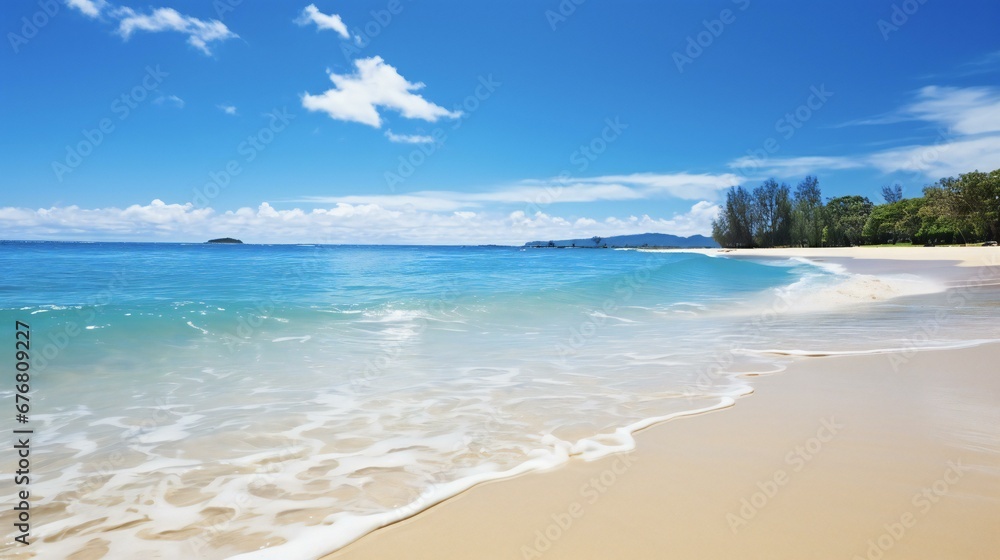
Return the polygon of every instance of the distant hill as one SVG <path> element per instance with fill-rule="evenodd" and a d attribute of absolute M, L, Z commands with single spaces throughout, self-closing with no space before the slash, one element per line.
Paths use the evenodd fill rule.
<path fill-rule="evenodd" d="M 700 235 L 695 235 L 688 237 L 682 237 L 669 234 L 657 233 L 643 233 L 645 234 L 624 235 L 601 238 L 599 244 L 595 244 L 594 240 L 590 238 L 546 241 L 532 241 L 525 244 L 526 247 L 566 247 L 592 248 L 655 247 L 692 248 L 718 248 L 719 244 L 711 238 Z"/>
<path fill-rule="evenodd" d="M 211 239 L 205 243 L 220 244 L 240 244 L 244 243 L 241 240 L 227 237 L 225 238 Z"/>

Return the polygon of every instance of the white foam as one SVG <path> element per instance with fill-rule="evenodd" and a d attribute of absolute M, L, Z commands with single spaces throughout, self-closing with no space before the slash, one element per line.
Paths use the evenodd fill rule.
<path fill-rule="evenodd" d="M 877 355 L 882 354 L 908 354 L 913 352 L 970 348 L 1000 342 L 1000 339 L 976 339 L 972 340 L 955 341 L 948 343 L 926 343 L 919 346 L 914 344 L 905 347 L 877 348 L 857 350 L 814 350 L 792 349 L 748 349 L 734 350 L 735 353 L 754 355 L 774 355 L 800 357 L 823 357 Z"/>
<path fill-rule="evenodd" d="M 290 341 L 298 341 L 302 343 L 309 341 L 313 337 L 310 335 L 306 335 L 302 336 L 297 336 L 281 337 L 273 339 L 272 342 L 275 343 Z"/>

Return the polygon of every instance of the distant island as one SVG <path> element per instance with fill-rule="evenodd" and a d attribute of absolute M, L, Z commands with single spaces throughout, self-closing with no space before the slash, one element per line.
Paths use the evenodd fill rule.
<path fill-rule="evenodd" d="M 660 233 L 645 233 L 639 234 L 614 236 L 605 238 L 595 236 L 591 238 L 561 240 L 533 241 L 526 243 L 524 247 L 543 248 L 641 248 L 645 247 L 670 248 L 718 248 L 719 244 L 710 237 L 699 235 L 684 237 Z"/>
<path fill-rule="evenodd" d="M 242 244 L 243 242 L 238 239 L 226 237 L 227 238 L 223 238 L 213 239 L 206 242 L 206 243 L 229 244 Z"/>

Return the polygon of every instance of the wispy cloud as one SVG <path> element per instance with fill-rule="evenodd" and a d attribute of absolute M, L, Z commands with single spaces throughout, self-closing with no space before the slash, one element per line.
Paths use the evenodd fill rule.
<path fill-rule="evenodd" d="M 647 215 L 609 216 L 556 216 L 541 211 L 529 212 L 518 210 L 509 213 L 462 211 L 429 211 L 417 209 L 390 209 L 377 204 L 357 204 L 339 203 L 329 208 L 279 210 L 264 202 L 256 208 L 246 207 L 231 211 L 197 208 L 190 204 L 168 204 L 156 199 L 147 205 L 88 209 L 72 206 L 37 209 L 0 207 L 0 237 L 11 239 L 116 239 L 182 241 L 200 241 L 211 237 L 236 236 L 250 242 L 404 243 L 452 244 L 485 243 L 520 244 L 531 240 L 615 235 L 656 231 L 685 235 L 709 233 L 712 218 L 718 213 L 718 206 L 706 201 L 698 201 L 688 211 L 658 218 Z"/>
<path fill-rule="evenodd" d="M 185 101 L 176 95 L 161 95 L 152 101 L 153 103 L 159 105 L 167 105 L 172 106 L 179 109 L 185 107 Z"/>
<path fill-rule="evenodd" d="M 875 168 L 885 173 L 904 172 L 918 173 L 930 179 L 936 179 L 973 170 L 990 170 L 1000 166 L 1000 87 L 969 87 L 927 86 L 917 91 L 912 100 L 897 110 L 880 116 L 848 122 L 841 126 L 878 125 L 902 122 L 926 123 L 940 132 L 934 142 L 909 145 L 853 155 L 789 157 L 760 160 L 750 157 L 737 158 L 729 163 L 730 167 L 739 169 L 754 168 L 762 174 L 780 177 L 798 176 L 819 171 L 864 168 Z"/>
<path fill-rule="evenodd" d="M 417 144 L 434 143 L 434 137 L 427 135 L 414 135 L 394 134 L 391 130 L 387 130 L 385 135 L 391 142 L 398 143 Z"/>
<path fill-rule="evenodd" d="M 906 172 L 921 174 L 931 179 L 953 176 L 974 170 L 989 171 L 1000 167 L 1000 135 L 990 135 L 976 138 L 949 140 L 935 144 L 912 145 L 887 150 L 869 155 L 866 159 L 867 163 L 885 173 Z"/>
<path fill-rule="evenodd" d="M 903 122 L 922 121 L 932 123 L 949 128 L 952 132 L 960 134 L 974 134 L 982 132 L 994 132 L 1000 130 L 1000 90 L 993 87 L 972 87 L 962 88 L 932 85 L 924 87 L 916 92 L 914 99 L 895 111 L 877 116 L 854 120 L 837 125 L 839 127 L 893 124 Z"/>
<path fill-rule="evenodd" d="M 221 104 L 216 106 L 227 115 L 237 115 L 237 108 L 233 105 L 225 104 Z"/>
<path fill-rule="evenodd" d="M 115 17 L 119 18 L 118 33 L 127 40 L 137 31 L 149 32 L 153 33 L 171 31 L 187 35 L 187 42 L 207 54 L 212 54 L 207 44 L 237 37 L 223 22 L 216 20 L 210 20 L 206 21 L 182 14 L 171 8 L 157 8 L 146 14 L 141 14 L 128 7 L 117 8 L 112 12 Z"/>
<path fill-rule="evenodd" d="M 405 118 L 435 122 L 442 118 L 455 119 L 463 114 L 459 111 L 450 111 L 425 99 L 414 92 L 425 87 L 423 83 L 412 83 L 403 78 L 394 67 L 385 63 L 382 57 L 376 57 L 355 60 L 356 70 L 355 74 L 341 75 L 330 73 L 330 78 L 335 87 L 317 95 L 306 93 L 302 95 L 302 105 L 306 110 L 323 112 L 335 120 L 356 122 L 379 128 L 383 125 L 378 107 L 397 111 Z"/>
<path fill-rule="evenodd" d="M 740 184 L 740 177 L 732 173 L 714 174 L 694 174 L 682 172 L 678 173 L 637 173 L 626 175 L 619 175 L 603 176 L 586 179 L 581 179 L 581 183 L 596 183 L 600 184 L 615 183 L 621 183 L 641 190 L 647 195 L 655 195 L 664 194 L 671 197 L 689 200 L 695 200 L 714 197 L 721 190 Z"/>
<path fill-rule="evenodd" d="M 841 128 L 857 126 L 875 126 L 905 122 L 913 118 L 895 113 L 881 115 L 848 121 L 833 126 L 830 128 Z"/>
<path fill-rule="evenodd" d="M 964 88 L 928 86 L 920 90 L 917 101 L 907 106 L 904 111 L 912 115 L 914 119 L 930 122 L 946 127 L 953 133 L 963 135 L 1000 132 L 1000 89 L 993 87 L 972 87 Z"/>
<path fill-rule="evenodd" d="M 102 11 L 107 5 L 106 0 L 65 0 L 67 5 L 68 6 L 77 10 L 89 17 L 96 18 L 100 16 Z"/>
<path fill-rule="evenodd" d="M 346 26 L 339 15 L 333 14 L 323 14 L 313 3 L 304 8 L 298 18 L 293 21 L 300 26 L 310 25 L 310 23 L 315 24 L 318 30 L 333 30 L 345 39 L 351 38 Z"/>
<path fill-rule="evenodd" d="M 588 185 L 574 183 L 560 186 L 560 190 L 556 191 L 548 187 L 534 186 L 517 186 L 489 192 L 435 191 L 420 191 L 408 194 L 390 195 L 356 195 L 325 197 L 304 197 L 289 202 L 306 202 L 324 204 L 376 204 L 385 208 L 400 209 L 412 209 L 432 211 L 445 211 L 492 206 L 528 206 L 543 201 L 547 204 L 554 202 L 566 203 L 581 202 L 592 202 L 606 200 L 635 200 L 643 197 L 643 195 L 624 185 Z"/>
<path fill-rule="evenodd" d="M 961 66 L 962 76 L 970 76 L 996 72 L 1000 72 L 1000 49 L 986 54 L 980 57 L 966 63 Z"/>
<path fill-rule="evenodd" d="M 206 54 L 212 54 L 208 44 L 215 42 L 237 37 L 225 24 L 217 20 L 203 20 L 182 14 L 171 8 L 156 8 L 148 13 L 140 13 L 129 7 L 114 7 L 105 0 L 64 0 L 68 6 L 91 18 L 106 16 L 117 21 L 117 32 L 124 40 L 128 40 L 136 31 L 153 32 L 175 32 L 187 35 L 187 42 Z"/>
<path fill-rule="evenodd" d="M 731 174 L 717 175 L 680 173 L 668 174 L 640 173 L 628 175 L 581 178 L 559 178 L 526 180 L 489 191 L 476 192 L 429 190 L 403 194 L 381 195 L 315 196 L 297 198 L 286 202 L 321 204 L 372 204 L 391 209 L 408 209 L 441 212 L 471 209 L 525 208 L 529 213 L 536 209 L 558 204 L 609 201 L 629 201 L 669 197 L 701 201 L 718 199 L 720 191 L 740 183 L 738 176 Z"/>
<path fill-rule="evenodd" d="M 759 159 L 749 156 L 743 156 L 728 163 L 731 168 L 742 170 L 753 170 L 746 175 L 755 175 L 784 177 L 799 176 L 814 173 L 818 170 L 840 170 L 860 168 L 865 167 L 865 162 L 856 158 L 840 156 L 811 156 Z"/>

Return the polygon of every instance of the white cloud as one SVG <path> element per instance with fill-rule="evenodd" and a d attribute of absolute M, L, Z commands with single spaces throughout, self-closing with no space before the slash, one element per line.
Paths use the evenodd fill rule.
<path fill-rule="evenodd" d="M 350 36 L 346 26 L 339 15 L 333 14 L 322 14 L 314 4 L 310 4 L 304 8 L 300 15 L 294 22 L 300 26 L 304 26 L 310 23 L 314 23 L 319 30 L 333 30 L 347 40 Z"/>
<path fill-rule="evenodd" d="M 905 112 L 913 115 L 915 119 L 934 123 L 947 127 L 950 132 L 955 134 L 970 135 L 983 133 L 1000 132 L 1000 89 L 983 87 L 955 88 L 951 87 L 929 86 L 921 89 L 917 100 L 906 108 Z"/>
<path fill-rule="evenodd" d="M 179 97 L 175 95 L 161 95 L 152 101 L 158 105 L 168 104 L 177 108 L 183 108 L 185 105 L 185 101 Z"/>
<path fill-rule="evenodd" d="M 355 195 L 335 197 L 306 197 L 292 202 L 364 204 L 377 204 L 386 208 L 443 211 L 457 210 L 463 208 L 479 208 L 492 204 L 519 205 L 534 208 L 555 203 L 571 203 L 592 202 L 604 200 L 634 200 L 643 198 L 642 194 L 628 187 L 621 185 L 590 185 L 574 183 L 555 187 L 529 186 L 517 186 L 495 191 L 481 192 L 435 191 L 421 191 L 407 194 L 393 195 Z"/>
<path fill-rule="evenodd" d="M 226 104 L 221 104 L 216 106 L 227 115 L 237 115 L 237 109 L 235 106 Z"/>
<path fill-rule="evenodd" d="M 728 163 L 728 167 L 739 170 L 746 178 L 761 178 L 769 176 L 780 177 L 800 176 L 815 173 L 819 170 L 839 170 L 860 168 L 866 166 L 865 160 L 858 158 L 831 156 L 810 156 L 760 159 L 749 156 L 744 156 Z"/>
<path fill-rule="evenodd" d="M 870 165 L 886 173 L 902 171 L 922 174 L 931 179 L 954 176 L 975 170 L 988 171 L 1000 168 L 1000 134 L 976 138 L 947 141 L 936 144 L 909 146 L 887 150 L 870 155 L 867 159 Z"/>
<path fill-rule="evenodd" d="M 288 201 L 321 204 L 374 204 L 385 208 L 436 211 L 452 211 L 468 208 L 481 208 L 501 205 L 522 207 L 529 214 L 553 204 L 640 200 L 670 197 L 688 200 L 717 200 L 720 191 L 739 183 L 739 178 L 732 174 L 717 175 L 680 173 L 669 174 L 639 173 L 628 175 L 602 176 L 583 178 L 559 178 L 543 180 L 526 180 L 490 191 L 478 192 L 450 191 L 423 191 L 393 195 L 364 195 L 305 197 Z"/>
<path fill-rule="evenodd" d="M 934 143 L 916 144 L 869 152 L 853 156 L 815 156 L 757 159 L 750 157 L 740 157 L 728 165 L 746 174 L 749 168 L 763 176 L 769 175 L 779 177 L 799 176 L 823 170 L 837 170 L 863 168 L 874 168 L 886 173 L 913 172 L 932 180 L 976 170 L 987 171 L 1000 167 L 1000 87 L 972 87 L 962 88 L 939 86 L 926 86 L 917 92 L 914 99 L 898 110 L 881 116 L 849 122 L 841 126 L 876 125 L 913 121 L 935 125 L 940 131 L 939 138 Z"/>
<path fill-rule="evenodd" d="M 689 200 L 695 200 L 707 198 L 713 198 L 718 191 L 740 184 L 740 177 L 731 173 L 717 174 L 701 174 L 679 173 L 664 174 L 646 173 L 636 173 L 627 175 L 605 176 L 582 180 L 586 182 L 601 183 L 619 183 L 646 188 L 647 192 L 654 193 L 662 193 L 674 197 Z"/>
<path fill-rule="evenodd" d="M 41 239 L 203 241 L 213 237 L 234 236 L 248 242 L 327 243 L 386 243 L 439 244 L 502 243 L 518 245 L 533 240 L 617 235 L 656 231 L 681 235 L 707 234 L 718 206 L 706 201 L 697 202 L 689 211 L 663 219 L 646 215 L 621 217 L 564 217 L 520 210 L 505 214 L 491 211 L 430 211 L 415 209 L 390 209 L 377 204 L 337 204 L 327 208 L 278 210 L 265 202 L 254 208 L 241 208 L 234 211 L 217 211 L 210 208 L 196 208 L 191 204 L 168 204 L 155 199 L 150 204 L 116 208 L 85 209 L 75 206 L 42 209 L 0 208 L 0 239 Z"/>
<path fill-rule="evenodd" d="M 850 121 L 842 124 L 837 127 L 893 124 L 902 122 L 921 121 L 938 125 L 947 129 L 949 133 L 967 135 L 994 132 L 1000 132 L 1000 88 L 990 87 L 970 87 L 962 88 L 932 85 L 924 87 L 917 91 L 912 100 L 897 110 L 878 116 Z"/>
<path fill-rule="evenodd" d="M 625 218 L 609 217 L 599 221 L 591 218 L 579 218 L 571 222 L 565 218 L 550 215 L 543 212 L 528 213 L 519 210 L 511 213 L 508 218 L 512 232 L 525 241 L 543 241 L 547 239 L 586 238 L 596 235 L 604 237 L 655 232 L 686 236 L 698 234 L 707 235 L 711 232 L 711 222 L 718 214 L 720 206 L 707 201 L 698 201 L 689 211 L 666 218 L 654 218 L 646 214 L 639 216 L 631 215 Z"/>
<path fill-rule="evenodd" d="M 386 130 L 386 136 L 391 142 L 398 143 L 419 144 L 434 143 L 434 137 L 427 135 L 409 135 L 395 134 L 390 130 Z"/>
<path fill-rule="evenodd" d="M 377 106 L 397 111 L 405 118 L 435 122 L 441 118 L 458 118 L 463 114 L 459 111 L 451 111 L 427 101 L 422 97 L 412 92 L 423 88 L 426 84 L 409 82 L 400 75 L 395 68 L 385 63 L 382 58 L 376 57 L 355 60 L 356 73 L 348 75 L 330 74 L 330 78 L 336 87 L 318 95 L 306 93 L 302 96 L 302 105 L 306 110 L 326 112 L 334 120 L 352 121 L 380 128 L 382 122 Z"/>
<path fill-rule="evenodd" d="M 106 0 L 66 0 L 67 6 L 78 10 L 85 15 L 92 18 L 98 17 L 107 5 Z"/>
<path fill-rule="evenodd" d="M 206 54 L 212 54 L 207 44 L 237 37 L 223 22 L 216 20 L 205 21 L 193 17 L 184 15 L 171 8 L 157 8 L 148 14 L 140 14 L 129 8 L 124 7 L 114 10 L 113 15 L 120 19 L 117 32 L 127 41 L 135 31 L 157 32 L 172 31 L 188 35 L 188 43 L 197 48 Z"/>

